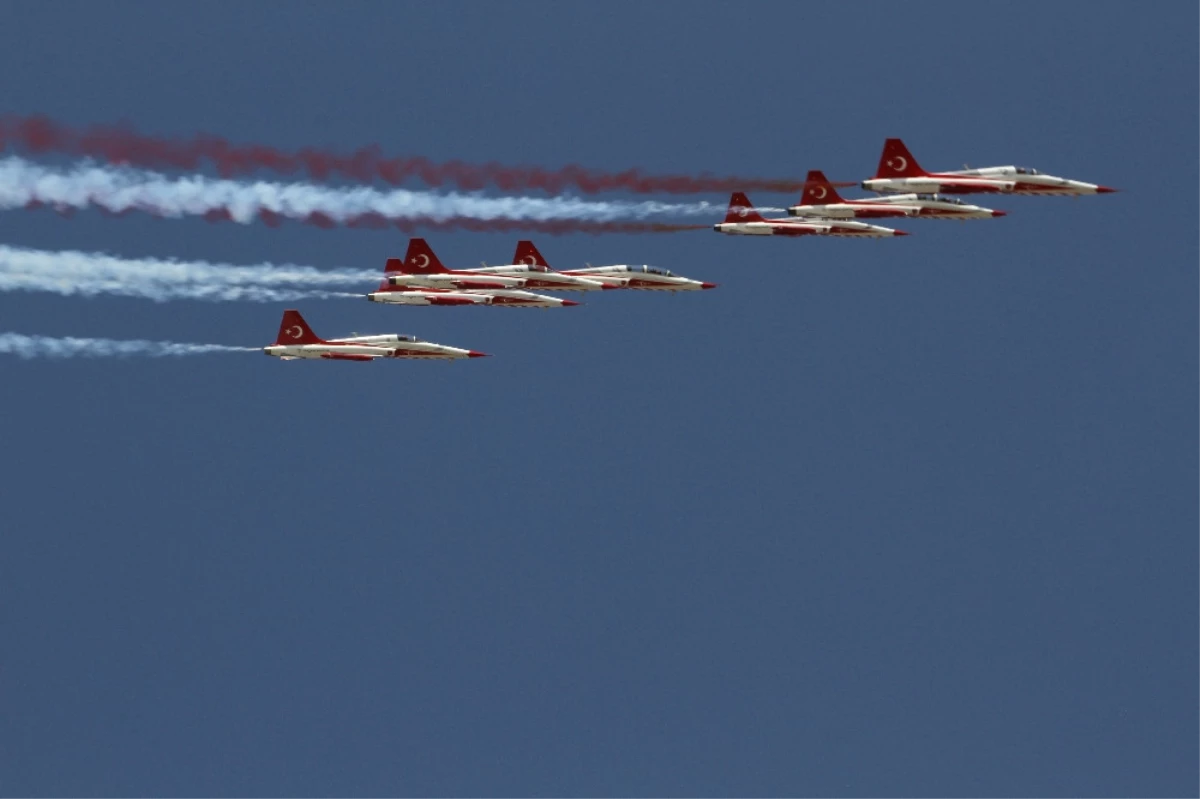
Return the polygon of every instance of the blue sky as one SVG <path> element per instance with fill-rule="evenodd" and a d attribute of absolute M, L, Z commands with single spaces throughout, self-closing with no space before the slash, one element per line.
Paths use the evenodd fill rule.
<path fill-rule="evenodd" d="M 319 334 L 403 332 L 496 355 L 467 363 L 283 364 L 253 353 L 166 360 L 3 361 L 0 365 L 0 599 L 4 620 L 1 790 L 7 795 L 446 795 L 1145 796 L 1197 794 L 1197 10 L 1194 4 L 1065 3 L 733 6 L 726 3 L 303 3 L 8 3 L 0 37 L 0 112 L 43 113 L 76 125 L 127 120 L 146 132 L 349 149 L 364 144 L 440 159 L 792 177 L 817 168 L 836 180 L 869 177 L 885 136 L 902 136 L 927 169 L 1014 163 L 1123 189 L 1102 197 L 993 199 L 1008 217 L 958 225 L 907 221 L 910 237 L 887 242 L 742 240 L 704 231 L 674 235 L 534 237 L 553 265 L 643 261 L 721 286 L 692 296 L 608 293 L 559 312 L 385 308 L 345 299 L 299 305 Z M 0 216 L 0 243 L 225 261 L 373 267 L 404 250 L 403 234 L 9 211 Z M 261 345 L 273 339 L 282 307 L 0 294 L 0 331 Z M 506 259 L 518 236 L 436 232 L 427 237 L 450 266 Z M 760 205 L 793 198 L 752 193 Z"/>

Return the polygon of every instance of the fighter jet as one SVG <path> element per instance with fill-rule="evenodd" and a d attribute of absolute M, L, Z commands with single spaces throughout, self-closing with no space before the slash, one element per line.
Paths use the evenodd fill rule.
<path fill-rule="evenodd" d="M 646 265 L 618 265 L 589 267 L 564 271 L 562 274 L 580 276 L 605 282 L 615 288 L 626 288 L 638 290 L 655 290 L 672 291 L 701 290 L 715 288 L 717 284 L 698 281 L 677 275 L 668 270 Z M 518 242 L 513 261 L 531 263 L 550 268 L 544 258 L 531 241 L 523 240 Z"/>
<path fill-rule="evenodd" d="M 261 349 L 265 354 L 286 360 L 301 359 L 318 359 L 360 361 L 370 361 L 381 358 L 434 359 L 451 360 L 465 358 L 486 357 L 485 353 L 423 341 L 411 336 L 394 334 L 350 337 L 331 340 L 324 340 L 317 336 L 297 310 L 290 309 L 284 311 L 276 342 Z"/>
<path fill-rule="evenodd" d="M 1039 173 L 1036 169 L 1012 166 L 993 167 L 934 173 L 924 171 L 900 139 L 890 137 L 885 142 L 876 176 L 861 183 L 862 188 L 875 192 L 902 193 L 932 193 L 936 192 L 958 194 L 981 193 L 1005 193 L 1027 195 L 1055 195 L 1076 196 L 1087 194 L 1113 193 L 1116 189 Z"/>
<path fill-rule="evenodd" d="M 956 198 L 944 197 L 934 194 L 907 194 L 883 196 L 877 198 L 844 200 L 821 171 L 813 170 L 808 173 L 800 204 L 787 208 L 788 215 L 798 217 L 859 218 L 919 217 L 962 220 L 977 218 L 1002 217 L 1007 213 L 967 204 Z"/>
<path fill-rule="evenodd" d="M 745 193 L 736 192 L 732 194 L 725 221 L 712 226 L 716 232 L 733 235 L 772 235 L 791 236 L 820 235 L 863 238 L 868 237 L 876 238 L 892 236 L 907 236 L 906 232 L 847 219 L 815 218 L 799 220 L 785 219 L 764 219 L 753 207 Z"/>
<path fill-rule="evenodd" d="M 479 269 L 449 270 L 443 265 L 424 238 L 412 238 L 404 259 L 388 259 L 385 269 L 390 283 L 395 286 L 494 290 L 520 288 L 567 291 L 601 290 L 606 287 L 601 282 L 554 272 L 534 264 L 517 261 L 509 265 L 488 266 L 484 263 Z"/>
<path fill-rule="evenodd" d="M 410 278 L 432 277 L 464 274 L 459 272 L 452 273 L 445 269 L 422 239 L 412 239 L 407 256 L 403 262 L 399 259 L 388 259 L 385 264 L 384 278 L 376 291 L 365 295 L 370 302 L 405 305 L 445 306 L 490 305 L 506 307 L 545 308 L 580 305 L 575 301 L 557 298 L 522 290 L 504 288 L 500 281 L 517 279 L 499 275 L 486 278 L 491 284 L 482 281 L 463 289 L 416 285 L 409 282 Z M 439 268 L 444 270 L 426 275 L 399 271 L 402 265 L 408 270 L 417 269 L 426 271 Z"/>

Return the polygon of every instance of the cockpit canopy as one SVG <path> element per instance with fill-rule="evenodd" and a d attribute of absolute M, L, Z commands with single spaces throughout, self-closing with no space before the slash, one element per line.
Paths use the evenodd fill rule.
<path fill-rule="evenodd" d="M 648 265 L 629 265 L 624 267 L 624 271 L 631 272 L 653 274 L 668 277 L 674 277 L 674 274 L 668 270 Z"/>
<path fill-rule="evenodd" d="M 1036 175 L 1040 174 L 1036 169 L 1024 167 L 1015 167 L 1016 174 L 1031 175 Z"/>
<path fill-rule="evenodd" d="M 957 198 L 948 197 L 935 194 L 917 194 L 916 196 L 918 200 L 927 201 L 947 203 L 959 205 L 964 205 L 963 201 Z"/>

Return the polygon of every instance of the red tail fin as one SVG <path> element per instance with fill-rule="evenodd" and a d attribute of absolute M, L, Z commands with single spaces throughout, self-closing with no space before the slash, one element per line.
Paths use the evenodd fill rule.
<path fill-rule="evenodd" d="M 903 177 L 920 177 L 927 174 L 919 165 L 902 141 L 897 138 L 888 138 L 885 143 L 875 177 L 880 178 Z"/>
<path fill-rule="evenodd" d="M 443 273 L 448 271 L 440 261 L 423 238 L 412 238 L 409 243 L 407 251 L 400 271 L 410 274 L 426 274 Z"/>
<path fill-rule="evenodd" d="M 736 192 L 731 195 L 730 203 L 725 220 L 726 223 L 750 222 L 766 221 L 755 209 L 746 195 L 740 192 Z"/>
<path fill-rule="evenodd" d="M 323 343 L 323 340 L 316 335 L 302 316 L 297 310 L 291 309 L 284 311 L 279 331 L 275 345 L 316 344 Z"/>
<path fill-rule="evenodd" d="M 805 187 L 801 199 L 801 205 L 820 205 L 844 202 L 835 188 L 827 179 L 821 170 L 810 170 L 807 175 Z"/>
<path fill-rule="evenodd" d="M 535 246 L 532 241 L 526 240 L 522 240 L 518 242 L 513 261 L 514 264 L 525 264 L 549 267 L 549 265 Z"/>

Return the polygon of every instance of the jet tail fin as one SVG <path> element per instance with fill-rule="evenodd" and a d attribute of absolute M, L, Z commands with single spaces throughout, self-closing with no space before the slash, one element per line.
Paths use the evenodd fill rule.
<path fill-rule="evenodd" d="M 755 209 L 745 193 L 736 192 L 732 194 L 725 219 L 725 223 L 754 222 L 766 221 Z"/>
<path fill-rule="evenodd" d="M 549 265 L 531 240 L 520 240 L 517 245 L 513 262 L 515 264 L 524 264 L 549 267 Z"/>
<path fill-rule="evenodd" d="M 923 170 L 900 138 L 887 138 L 885 143 L 875 177 L 880 178 L 911 177 L 921 177 L 929 174 Z"/>
<path fill-rule="evenodd" d="M 298 310 L 290 309 L 284 311 L 275 345 L 316 344 L 323 343 L 322 339 L 316 335 Z"/>
<path fill-rule="evenodd" d="M 428 274 L 443 273 L 448 271 L 440 261 L 424 238 L 411 238 L 400 271 L 410 274 Z M 394 259 L 389 259 L 389 267 Z"/>
<path fill-rule="evenodd" d="M 804 190 L 801 199 L 801 205 L 821 205 L 844 202 L 833 185 L 820 170 L 810 170 L 807 176 Z"/>

